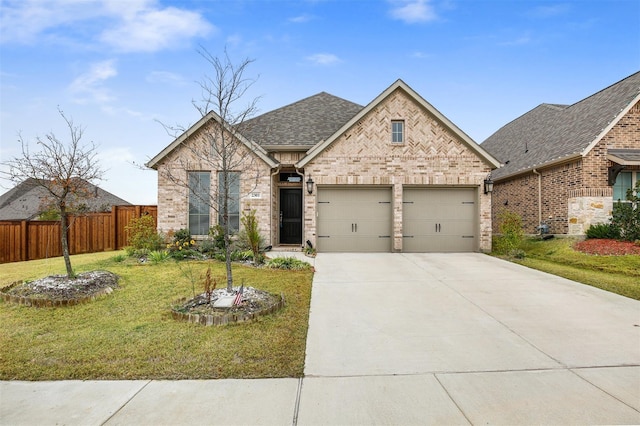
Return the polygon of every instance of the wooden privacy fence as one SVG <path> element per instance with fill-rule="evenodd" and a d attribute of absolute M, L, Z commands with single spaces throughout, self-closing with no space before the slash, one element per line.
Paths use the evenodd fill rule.
<path fill-rule="evenodd" d="M 132 218 L 136 218 L 146 215 L 153 215 L 157 227 L 157 206 L 113 206 L 111 212 L 82 214 L 69 216 L 69 224 L 68 237 L 70 254 L 76 254 L 89 253 L 121 249 L 128 245 L 129 236 L 125 229 Z M 0 263 L 31 260 L 62 256 L 62 251 L 60 237 L 61 228 L 60 221 L 0 221 Z"/>

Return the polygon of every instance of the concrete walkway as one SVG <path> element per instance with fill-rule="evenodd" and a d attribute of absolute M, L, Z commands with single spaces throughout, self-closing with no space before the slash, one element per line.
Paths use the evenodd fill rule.
<path fill-rule="evenodd" d="M 351 424 L 640 424 L 640 302 L 479 254 L 321 254 L 314 260 L 317 273 L 314 277 L 304 379 L 286 379 L 183 381 L 110 381 L 0 382 L 0 425 L 36 424 L 121 425 L 236 424 L 310 425 Z"/>

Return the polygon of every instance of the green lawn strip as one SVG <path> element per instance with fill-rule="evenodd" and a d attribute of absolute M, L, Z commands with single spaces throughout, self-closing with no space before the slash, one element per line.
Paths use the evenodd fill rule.
<path fill-rule="evenodd" d="M 546 272 L 631 298 L 640 300 L 640 256 L 636 255 L 614 256 L 605 256 L 591 255 L 576 251 L 572 247 L 576 240 L 569 238 L 557 238 L 552 240 L 527 239 L 520 247 L 526 254 L 524 259 L 508 259 L 522 265 Z"/>
<path fill-rule="evenodd" d="M 210 265 L 213 277 L 220 277 L 218 287 L 224 286 L 224 264 L 217 262 L 183 262 L 178 265 L 172 261 L 154 265 L 142 265 L 113 262 L 113 252 L 108 256 L 85 255 L 72 257 L 72 263 L 76 272 L 104 268 L 121 276 L 120 286 L 111 295 L 99 298 L 92 303 L 66 308 L 32 308 L 0 302 L 0 380 L 121 379 L 175 379 L 301 377 L 303 371 L 312 275 L 312 271 L 290 271 L 259 269 L 234 265 L 234 277 L 238 285 L 244 278 L 245 284 L 277 294 L 284 293 L 287 304 L 283 310 L 254 322 L 220 327 L 209 327 L 172 320 L 170 306 L 180 297 L 193 297 L 193 284 L 187 276 L 190 270 L 198 279 Z M 63 273 L 62 261 L 58 270 L 51 261 L 44 265 L 27 262 L 9 264 L 18 269 L 25 269 L 22 273 L 13 271 L 5 276 L 6 265 L 0 265 L 1 282 L 24 278 L 36 278 L 53 273 Z M 201 283 L 196 283 L 196 292 L 202 292 Z"/>

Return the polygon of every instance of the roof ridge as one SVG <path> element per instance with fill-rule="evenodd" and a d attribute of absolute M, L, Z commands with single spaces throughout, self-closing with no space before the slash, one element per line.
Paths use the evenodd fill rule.
<path fill-rule="evenodd" d="M 613 88 L 618 86 L 624 82 L 635 77 L 639 78 L 638 84 L 636 88 L 636 94 L 640 93 L 640 70 L 634 73 L 596 92 L 568 106 L 573 107 L 584 102 L 609 90 Z"/>

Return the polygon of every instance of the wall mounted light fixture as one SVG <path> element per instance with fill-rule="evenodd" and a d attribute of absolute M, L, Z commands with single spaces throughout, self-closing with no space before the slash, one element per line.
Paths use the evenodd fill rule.
<path fill-rule="evenodd" d="M 493 190 L 494 183 L 492 180 L 490 174 L 484 181 L 484 194 L 488 194 L 492 192 Z"/>
<path fill-rule="evenodd" d="M 307 181 L 306 182 L 306 187 L 308 194 L 312 194 L 313 192 L 313 188 L 314 182 L 311 177 L 312 176 L 309 176 Z"/>

